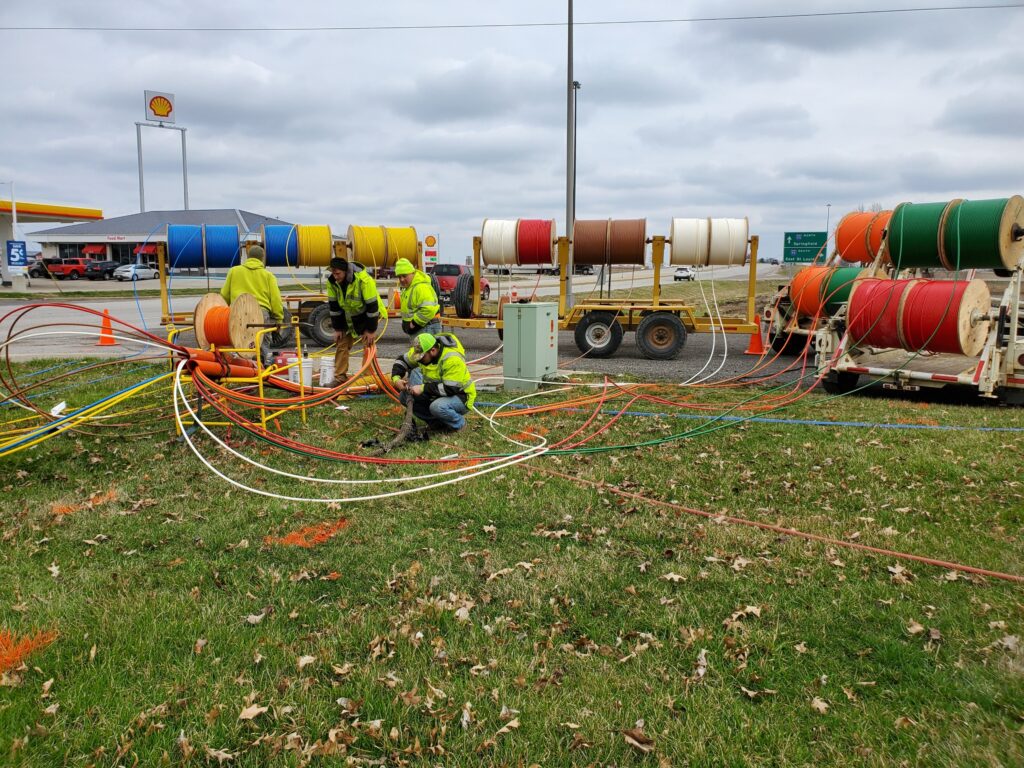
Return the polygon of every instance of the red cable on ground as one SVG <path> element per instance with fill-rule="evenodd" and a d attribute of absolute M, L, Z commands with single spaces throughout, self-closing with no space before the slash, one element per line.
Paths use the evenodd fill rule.
<path fill-rule="evenodd" d="M 570 481 L 608 490 L 615 495 L 709 519 L 718 520 L 781 534 L 828 544 L 835 546 L 917 562 L 937 567 L 999 579 L 1016 583 L 1024 583 L 1024 576 L 1005 573 L 936 559 L 842 540 L 772 524 L 759 522 L 733 516 L 716 514 L 683 506 L 675 503 L 654 499 L 619 489 L 605 483 L 593 481 L 584 478 L 530 465 L 524 467 L 528 470 L 556 476 Z"/>

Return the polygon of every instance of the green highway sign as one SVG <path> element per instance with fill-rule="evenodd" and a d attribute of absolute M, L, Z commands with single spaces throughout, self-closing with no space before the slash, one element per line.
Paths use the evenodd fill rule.
<path fill-rule="evenodd" d="M 786 232 L 784 236 L 784 263 L 810 263 L 820 256 L 822 258 L 826 255 L 825 246 L 827 239 L 827 232 Z"/>

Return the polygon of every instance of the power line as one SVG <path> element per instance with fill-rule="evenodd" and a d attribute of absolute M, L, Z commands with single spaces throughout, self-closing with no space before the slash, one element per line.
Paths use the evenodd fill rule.
<path fill-rule="evenodd" d="M 30 32 L 41 31 L 164 33 L 197 32 L 236 32 L 249 33 L 272 32 L 343 32 L 451 30 L 528 28 L 541 27 L 565 27 L 568 22 L 521 22 L 515 23 L 331 26 L 245 27 L 144 27 L 84 26 L 0 26 L 0 31 Z M 664 24 L 756 21 L 849 17 L 894 14 L 908 14 L 962 11 L 995 10 L 1024 8 L 1024 3 L 938 6 L 907 8 L 891 8 L 839 11 L 679 18 L 578 21 L 573 26 L 659 25 Z"/>

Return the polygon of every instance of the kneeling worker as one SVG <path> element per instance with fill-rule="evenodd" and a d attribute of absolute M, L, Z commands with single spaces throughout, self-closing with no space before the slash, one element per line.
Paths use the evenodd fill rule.
<path fill-rule="evenodd" d="M 265 321 L 279 323 L 283 322 L 283 306 L 279 288 L 275 275 L 265 267 L 266 257 L 264 248 L 258 245 L 250 245 L 247 250 L 247 257 L 246 261 L 231 268 L 226 275 L 225 281 L 220 293 L 228 304 L 232 304 L 239 295 L 247 293 L 255 297 L 263 311 Z M 262 335 L 260 354 L 262 365 L 270 365 L 271 344 L 269 332 Z"/>
<path fill-rule="evenodd" d="M 392 369 L 392 381 L 401 393 L 401 402 L 406 403 L 409 396 L 413 397 L 413 414 L 432 428 L 444 427 L 452 431 L 460 430 L 466 423 L 464 416 L 475 403 L 476 390 L 465 361 L 465 349 L 453 333 L 443 333 L 436 335 L 421 333 L 416 339 L 413 347 L 395 362 Z M 418 368 L 422 368 L 423 384 L 409 384 L 407 380 L 410 374 Z"/>
<path fill-rule="evenodd" d="M 361 337 L 366 348 L 373 346 L 381 314 L 386 311 L 386 306 L 379 295 L 375 282 L 360 264 L 336 257 L 330 260 L 327 293 L 330 316 L 335 335 L 336 350 L 335 355 L 335 378 L 332 386 L 338 386 L 347 379 L 350 350 L 357 339 Z"/>

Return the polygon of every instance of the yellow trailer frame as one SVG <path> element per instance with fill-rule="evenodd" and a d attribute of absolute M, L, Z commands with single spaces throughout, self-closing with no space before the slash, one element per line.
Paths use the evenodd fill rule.
<path fill-rule="evenodd" d="M 697 315 L 695 306 L 686 302 L 663 300 L 660 282 L 667 239 L 663 236 L 650 237 L 654 274 L 650 301 L 607 299 L 590 300 L 567 306 L 569 239 L 563 235 L 557 239 L 557 252 L 559 271 L 558 317 L 560 330 L 573 330 L 587 314 L 594 312 L 613 313 L 624 330 L 635 331 L 644 317 L 657 312 L 665 312 L 677 315 L 689 333 L 717 332 L 747 334 L 760 332 L 760 317 L 755 305 L 759 236 L 753 235 L 749 240 L 750 251 L 746 317 L 728 317 L 714 318 Z M 473 238 L 473 295 L 472 315 L 467 318 L 459 317 L 452 306 L 445 307 L 442 318 L 443 324 L 456 328 L 491 329 L 503 330 L 503 320 L 499 315 L 482 315 L 480 284 L 482 268 L 481 237 Z"/>

